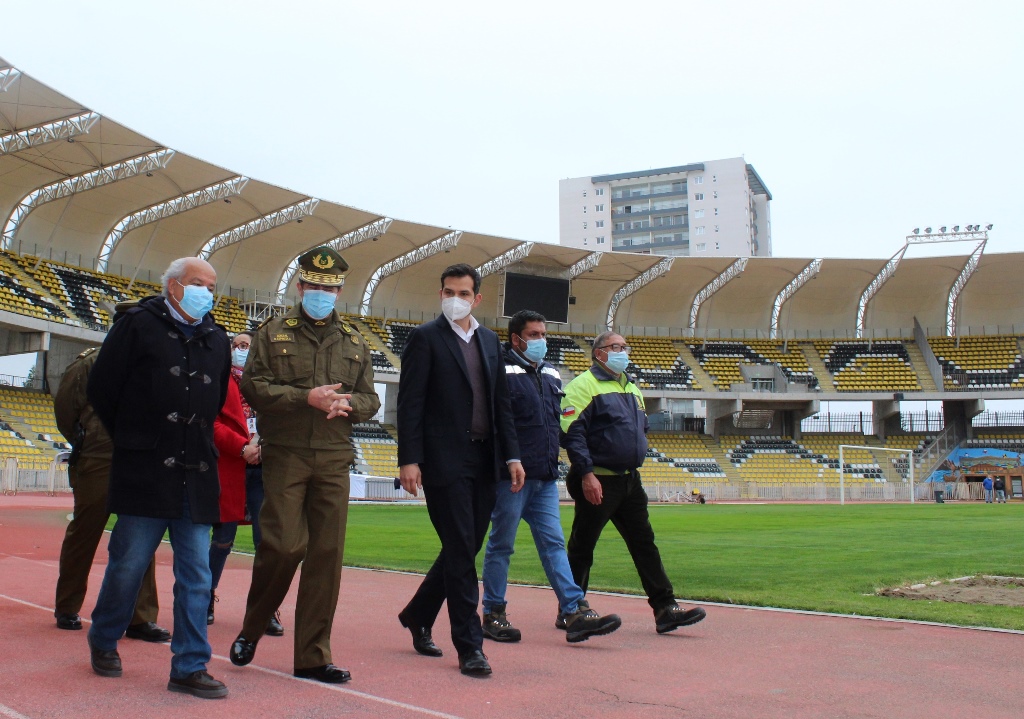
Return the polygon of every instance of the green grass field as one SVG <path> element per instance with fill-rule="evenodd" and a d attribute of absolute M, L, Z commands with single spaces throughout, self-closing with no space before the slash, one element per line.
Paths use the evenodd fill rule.
<path fill-rule="evenodd" d="M 872 594 L 881 587 L 979 574 L 1024 576 L 1024 504 L 920 504 L 914 505 L 695 505 L 651 506 L 651 517 L 664 563 L 680 598 L 919 620 L 1024 630 L 1024 608 L 974 605 L 878 597 Z M 351 505 L 346 548 L 346 565 L 426 572 L 440 546 L 423 506 Z M 639 581 L 624 544 L 610 524 L 598 545 L 590 589 L 642 594 Z M 515 583 L 547 584 L 526 524 L 520 530 L 509 579 Z M 241 526 L 235 549 L 252 552 L 250 528 Z M 562 506 L 562 518 L 567 536 L 572 517 L 572 506 Z"/>

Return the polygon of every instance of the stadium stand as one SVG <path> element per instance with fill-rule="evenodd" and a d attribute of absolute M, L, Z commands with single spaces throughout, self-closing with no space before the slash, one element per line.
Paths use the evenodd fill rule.
<path fill-rule="evenodd" d="M 722 480 L 728 477 L 703 440 L 698 435 L 686 435 L 658 432 L 651 432 L 648 437 L 649 448 L 646 461 L 641 469 L 642 477 L 655 479 L 670 478 L 681 478 L 685 480 L 693 478 Z"/>
<path fill-rule="evenodd" d="M 929 343 L 936 358 L 942 366 L 944 390 L 1024 388 L 1024 362 L 1017 336 L 994 335 L 992 336 L 940 337 L 929 338 Z"/>
<path fill-rule="evenodd" d="M 976 437 L 965 442 L 966 447 L 993 447 L 997 449 L 1021 453 L 1024 453 L 1024 432 L 1020 431 L 1013 432 L 1009 431 L 995 433 L 979 433 Z"/>
<path fill-rule="evenodd" d="M 53 401 L 48 393 L 18 388 L 0 387 L 0 458 L 12 456 L 18 459 L 19 465 L 27 469 L 45 469 L 58 451 L 71 448 L 57 429 L 53 413 Z"/>
<path fill-rule="evenodd" d="M 700 385 L 696 381 L 691 370 L 680 357 L 671 340 L 664 338 L 629 336 L 625 340 L 633 348 L 630 357 L 631 365 L 638 379 L 638 386 L 643 388 L 688 389 L 700 389 Z"/>
<path fill-rule="evenodd" d="M 709 341 L 693 342 L 689 344 L 689 349 L 706 373 L 714 379 L 715 387 L 721 390 L 729 390 L 733 384 L 743 383 L 744 379 L 740 368 L 741 364 L 756 365 L 777 365 L 790 381 L 806 384 L 809 390 L 816 388 L 820 382 L 795 344 L 793 349 L 784 348 L 784 342 L 768 340 L 750 340 L 742 342 Z"/>
<path fill-rule="evenodd" d="M 888 391 L 919 391 L 923 389 L 904 343 L 913 341 L 905 340 L 865 341 L 848 341 L 816 340 L 814 345 L 829 372 L 833 375 L 834 390 L 842 392 Z"/>
<path fill-rule="evenodd" d="M 366 475 L 389 477 L 397 476 L 398 469 L 397 460 L 397 443 L 392 428 L 387 427 L 374 420 L 354 425 L 352 437 L 356 456 L 356 470 Z"/>

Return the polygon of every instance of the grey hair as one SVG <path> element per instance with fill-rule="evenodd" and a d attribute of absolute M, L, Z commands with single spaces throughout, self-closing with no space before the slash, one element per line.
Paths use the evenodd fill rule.
<path fill-rule="evenodd" d="M 619 335 L 616 331 L 608 330 L 603 332 L 596 336 L 593 346 L 592 351 L 592 358 L 594 358 L 594 351 L 602 345 L 609 337 Z"/>
<path fill-rule="evenodd" d="M 163 274 L 161 278 L 163 296 L 168 297 L 168 286 L 169 280 L 174 279 L 179 281 L 185 276 L 188 263 L 198 258 L 192 257 L 183 257 L 172 261 Z"/>

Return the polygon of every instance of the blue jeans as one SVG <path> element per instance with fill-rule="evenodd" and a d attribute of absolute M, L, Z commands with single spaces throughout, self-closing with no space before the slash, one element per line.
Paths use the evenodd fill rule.
<path fill-rule="evenodd" d="M 566 554 L 564 536 L 560 521 L 558 487 L 554 481 L 528 480 L 517 494 L 511 491 L 511 481 L 498 482 L 496 503 L 491 518 L 492 526 L 483 563 L 484 612 L 488 612 L 496 605 L 506 604 L 505 597 L 510 559 L 512 555 L 520 519 L 525 520 L 530 527 L 541 562 L 549 582 L 558 599 L 560 611 L 569 613 L 574 612 L 585 594 L 574 582 Z"/>
<path fill-rule="evenodd" d="M 992 503 L 993 497 L 993 489 L 984 489 L 984 498 L 986 503 Z"/>
<path fill-rule="evenodd" d="M 228 557 L 230 554 L 237 531 L 238 522 L 225 522 L 213 525 L 213 532 L 209 552 L 209 563 L 212 579 L 212 589 L 216 590 Z"/>
<path fill-rule="evenodd" d="M 206 618 L 210 597 L 211 576 L 209 566 L 210 524 L 193 524 L 186 496 L 181 517 L 174 519 L 119 515 L 108 544 L 109 560 L 92 618 L 89 640 L 93 647 L 106 651 L 116 650 L 118 641 L 130 623 L 143 576 L 165 532 L 169 532 L 173 553 L 174 586 L 172 656 L 170 677 L 183 678 L 197 671 L 205 671 L 211 656 L 211 648 L 208 642 Z"/>

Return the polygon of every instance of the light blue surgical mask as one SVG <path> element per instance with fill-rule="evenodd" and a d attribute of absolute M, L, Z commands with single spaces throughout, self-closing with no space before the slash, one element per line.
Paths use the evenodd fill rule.
<path fill-rule="evenodd" d="M 179 302 L 179 306 L 182 312 L 195 320 L 201 320 L 213 307 L 213 295 L 211 291 L 205 287 L 191 285 L 187 286 L 183 285 L 183 294 L 182 298 Z"/>
<path fill-rule="evenodd" d="M 547 351 L 547 344 L 545 338 L 538 339 L 526 340 L 526 349 L 522 351 L 523 356 L 529 361 L 535 364 L 540 363 L 546 355 Z"/>
<path fill-rule="evenodd" d="M 322 290 L 306 289 L 303 294 L 301 303 L 304 310 L 311 318 L 319 320 L 326 318 L 334 308 L 338 295 L 327 291 Z"/>
<path fill-rule="evenodd" d="M 629 354 L 625 352 L 607 352 L 607 358 L 604 363 L 609 370 L 616 374 L 622 373 L 627 367 L 629 363 Z"/>
<path fill-rule="evenodd" d="M 231 355 L 232 359 L 232 365 L 236 367 L 244 367 L 250 349 L 234 348 Z"/>

